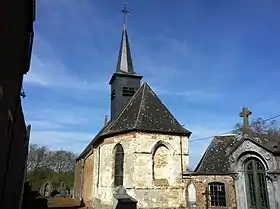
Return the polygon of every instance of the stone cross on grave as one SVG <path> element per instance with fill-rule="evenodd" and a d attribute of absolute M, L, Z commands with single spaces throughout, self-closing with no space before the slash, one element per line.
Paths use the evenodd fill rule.
<path fill-rule="evenodd" d="M 245 134 L 249 135 L 250 133 L 249 117 L 252 113 L 248 108 L 244 107 L 242 108 L 242 112 L 240 112 L 240 117 L 243 117 L 243 121 L 242 132 L 243 135 L 247 135 Z"/>

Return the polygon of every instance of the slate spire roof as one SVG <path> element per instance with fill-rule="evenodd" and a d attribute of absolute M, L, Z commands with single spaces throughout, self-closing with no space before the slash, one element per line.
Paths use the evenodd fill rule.
<path fill-rule="evenodd" d="M 130 46 L 128 36 L 126 25 L 124 24 L 122 32 L 121 42 L 119 52 L 117 64 L 115 73 L 112 76 L 109 82 L 109 84 L 113 84 L 112 83 L 117 76 L 132 77 L 137 77 L 141 79 L 143 76 L 135 72 L 132 60 L 132 58 Z"/>
<path fill-rule="evenodd" d="M 185 136 L 190 136 L 191 132 L 183 127 L 175 118 L 147 83 L 145 81 L 142 85 L 134 95 L 123 110 L 116 119 L 111 121 L 105 126 L 101 130 L 82 153 L 80 157 L 84 156 L 89 150 L 91 146 L 95 144 L 98 141 L 107 137 L 128 132 L 133 131 L 149 132 L 167 134 L 173 134 Z"/>
<path fill-rule="evenodd" d="M 118 61 L 117 63 L 116 72 L 131 73 L 135 73 L 134 70 L 131 53 L 128 36 L 126 26 L 124 23 L 122 34 L 121 43 L 119 51 Z"/>

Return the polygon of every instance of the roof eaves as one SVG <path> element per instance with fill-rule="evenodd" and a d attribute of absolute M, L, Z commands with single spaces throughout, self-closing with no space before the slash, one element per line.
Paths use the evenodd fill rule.
<path fill-rule="evenodd" d="M 194 176 L 205 175 L 203 176 L 208 175 L 230 175 L 234 173 L 231 172 L 186 172 L 182 174 L 185 176 Z"/>

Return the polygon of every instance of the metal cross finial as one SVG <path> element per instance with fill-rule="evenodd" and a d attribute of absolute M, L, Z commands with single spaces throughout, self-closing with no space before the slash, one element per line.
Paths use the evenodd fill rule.
<path fill-rule="evenodd" d="M 240 117 L 243 117 L 243 127 L 242 125 L 243 131 L 243 135 L 247 134 L 248 136 L 250 133 L 249 118 L 249 117 L 252 113 L 248 108 L 244 107 L 243 106 L 242 111 L 240 114 Z"/>
<path fill-rule="evenodd" d="M 130 11 L 128 11 L 126 6 L 127 4 L 127 0 L 124 0 L 123 3 L 123 8 L 124 9 L 120 10 L 123 14 L 123 19 L 125 25 L 126 22 L 126 16 L 129 12 L 130 14 Z"/>

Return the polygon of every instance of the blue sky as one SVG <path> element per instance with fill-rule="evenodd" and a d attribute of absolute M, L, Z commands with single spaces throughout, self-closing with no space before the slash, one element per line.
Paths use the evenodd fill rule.
<path fill-rule="evenodd" d="M 253 111 L 252 118 L 267 118 L 279 114 L 280 60 L 280 2 L 276 0 L 238 0 L 234 1 L 214 0 L 172 0 L 128 0 L 128 7 L 131 11 L 127 24 L 135 70 L 144 76 L 143 81 L 147 81 L 180 122 L 193 132 L 191 140 L 222 133 L 231 130 L 236 122 L 240 122 L 239 113 L 242 106 L 247 106 Z M 120 12 L 122 1 L 102 0 L 39 0 L 37 4 L 37 18 L 35 24 L 35 38 L 31 68 L 29 73 L 24 77 L 24 88 L 27 95 L 23 102 L 26 120 L 32 127 L 31 142 L 49 146 L 52 149 L 65 149 L 79 153 L 104 124 L 104 114 L 109 114 L 109 80 L 116 67 L 122 27 L 122 16 Z M 205 150 L 211 139 L 190 143 L 190 164 L 193 168 Z"/>

